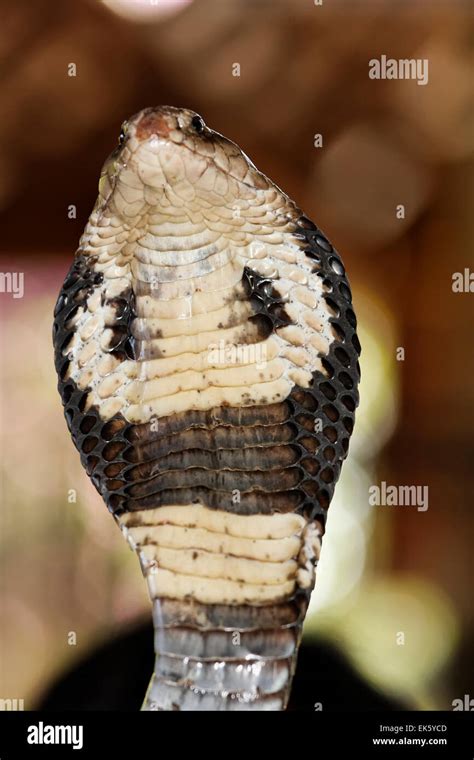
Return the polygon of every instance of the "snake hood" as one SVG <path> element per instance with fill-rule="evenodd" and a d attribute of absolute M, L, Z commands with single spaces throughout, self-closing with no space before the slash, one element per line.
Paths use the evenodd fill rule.
<path fill-rule="evenodd" d="M 358 400 L 359 348 L 351 293 L 341 259 L 325 236 L 277 186 L 260 173 L 235 144 L 206 127 L 200 116 L 186 109 L 163 107 L 143 110 L 124 124 L 118 147 L 104 165 L 97 201 L 56 304 L 54 326 L 55 361 L 66 420 L 84 466 L 140 561 L 154 609 L 156 664 L 144 704 L 145 710 L 282 710 L 287 704 L 303 623 L 316 574 L 327 510 L 347 452 Z"/>

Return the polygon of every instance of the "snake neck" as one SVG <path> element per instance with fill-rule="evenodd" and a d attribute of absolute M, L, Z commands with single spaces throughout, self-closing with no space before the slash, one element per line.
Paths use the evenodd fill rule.
<path fill-rule="evenodd" d="M 321 546 L 321 530 L 298 514 L 247 516 L 216 512 L 194 504 L 189 507 L 163 507 L 140 514 L 124 515 L 119 521 L 130 545 L 137 551 L 153 605 L 156 662 L 143 707 L 146 711 L 165 710 L 284 710 L 287 704 L 307 601 L 315 580 L 315 567 Z M 298 593 L 292 593 L 296 583 Z"/>

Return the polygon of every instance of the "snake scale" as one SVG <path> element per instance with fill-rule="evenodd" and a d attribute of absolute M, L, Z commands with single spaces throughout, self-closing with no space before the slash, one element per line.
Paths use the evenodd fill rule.
<path fill-rule="evenodd" d="M 123 124 L 119 144 L 103 166 L 97 200 L 56 303 L 53 332 L 58 385 L 69 429 L 86 470 L 133 549 L 137 551 L 153 605 L 156 659 L 143 710 L 284 710 L 287 704 L 304 620 L 315 577 L 327 512 L 348 446 L 358 402 L 359 348 L 351 293 L 341 259 L 325 236 L 274 183 L 264 176 L 235 144 L 207 126 L 199 115 L 185 108 L 146 108 Z"/>

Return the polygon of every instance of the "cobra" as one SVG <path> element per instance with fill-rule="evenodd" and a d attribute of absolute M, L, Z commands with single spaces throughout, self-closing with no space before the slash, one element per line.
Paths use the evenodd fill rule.
<path fill-rule="evenodd" d="M 341 260 L 325 236 L 275 184 L 262 174 L 235 144 L 206 126 L 199 115 L 185 108 L 147 108 L 124 123 L 118 145 L 102 169 L 97 200 L 60 293 L 54 317 L 55 362 L 68 426 L 83 464 L 130 545 L 137 552 L 153 603 L 156 663 L 143 706 L 144 710 L 283 710 L 287 705 L 303 624 L 315 578 L 327 512 L 348 446 L 358 402 L 359 346 L 350 290 Z"/>

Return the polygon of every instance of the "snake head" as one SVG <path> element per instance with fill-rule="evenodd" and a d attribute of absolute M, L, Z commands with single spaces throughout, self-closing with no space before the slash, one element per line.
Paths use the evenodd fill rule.
<path fill-rule="evenodd" d="M 104 164 L 99 185 L 99 204 L 113 204 L 117 214 L 121 219 L 135 218 L 141 209 L 159 204 L 179 214 L 184 206 L 198 210 L 205 206 L 232 206 L 238 202 L 254 200 L 259 192 L 269 190 L 269 183 L 237 145 L 217 132 L 207 127 L 201 116 L 192 110 L 164 106 L 143 109 L 122 124 L 118 145 Z"/>

